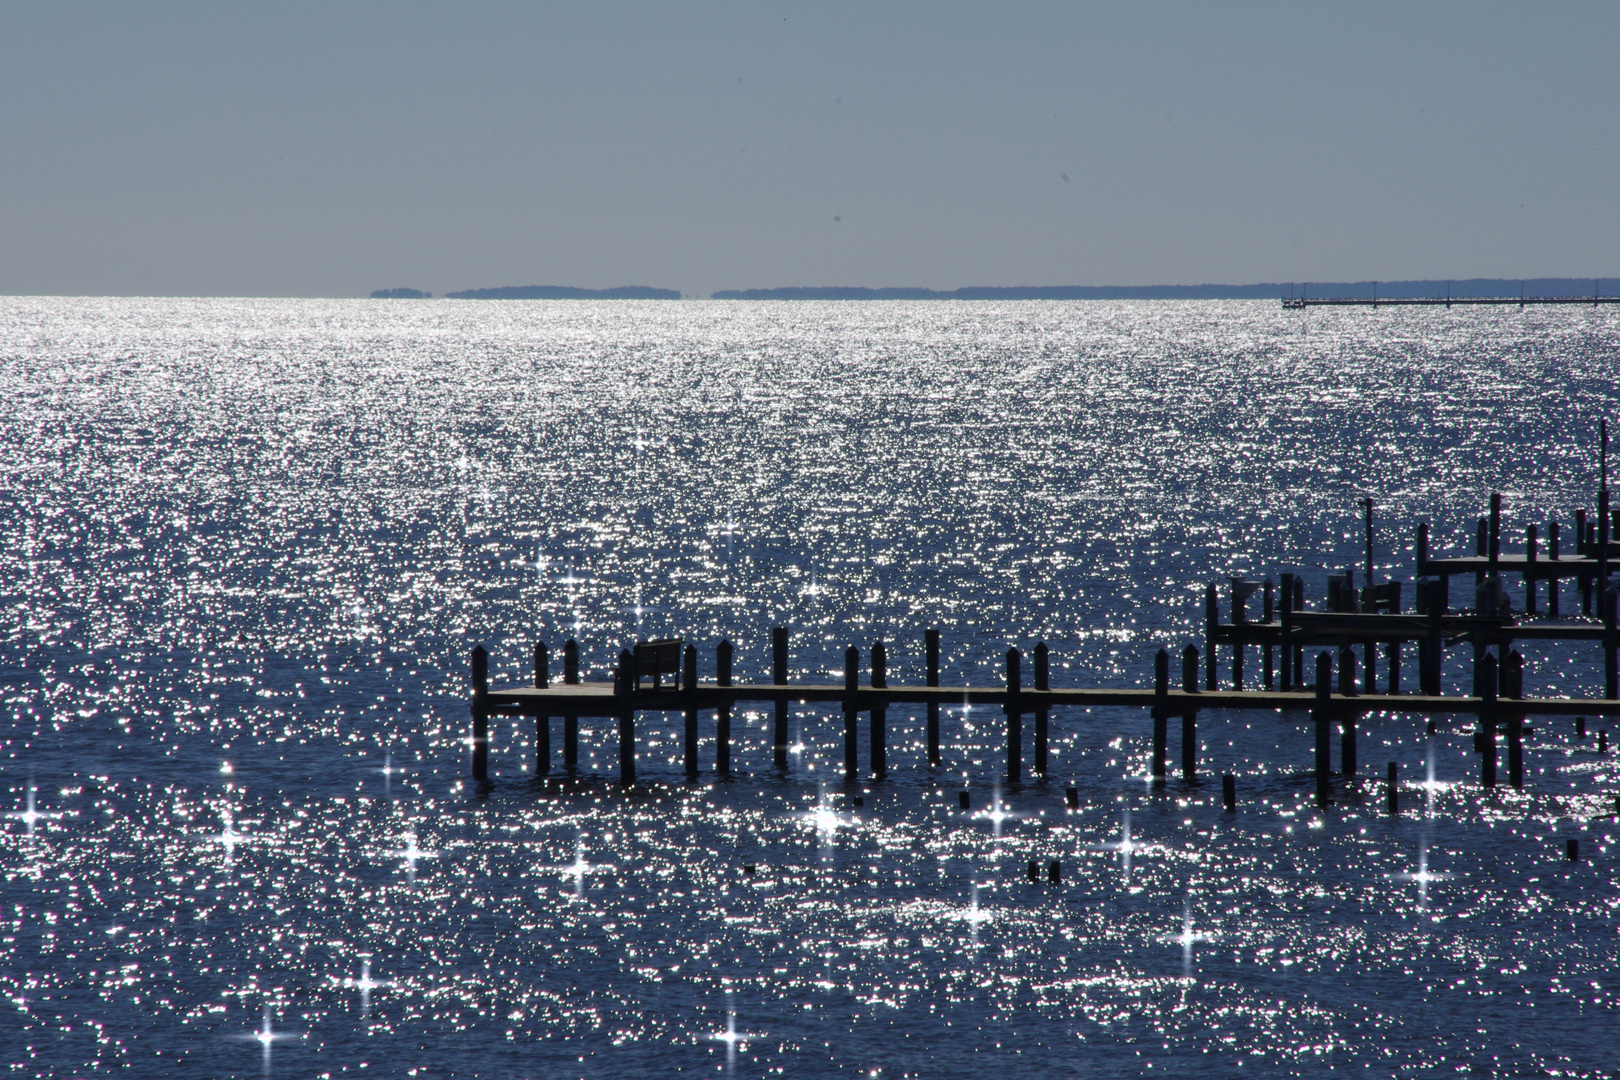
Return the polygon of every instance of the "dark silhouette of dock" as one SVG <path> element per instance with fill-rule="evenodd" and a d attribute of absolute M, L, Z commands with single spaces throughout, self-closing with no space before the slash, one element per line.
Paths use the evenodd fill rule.
<path fill-rule="evenodd" d="M 551 719 L 563 720 L 563 769 L 577 771 L 580 719 L 609 718 L 617 723 L 620 780 L 636 781 L 636 718 L 643 713 L 681 713 L 685 773 L 698 777 L 700 716 L 714 713 L 715 772 L 732 773 L 731 712 L 742 703 L 774 707 L 773 765 L 787 769 L 789 704 L 836 705 L 843 715 L 844 780 L 857 783 L 860 715 L 869 717 L 870 776 L 887 777 L 887 710 L 900 705 L 925 708 L 928 766 L 941 766 L 940 707 L 966 705 L 996 706 L 1004 714 L 1006 777 L 1015 782 L 1022 778 L 1027 718 L 1033 718 L 1033 772 L 1047 777 L 1051 710 L 1066 707 L 1143 708 L 1151 719 L 1151 771 L 1156 780 L 1166 776 L 1170 718 L 1181 718 L 1181 772 L 1186 783 L 1198 781 L 1196 717 L 1207 709 L 1308 711 L 1315 734 L 1315 774 L 1319 799 L 1330 798 L 1332 728 L 1340 730 L 1339 777 L 1357 776 L 1357 722 L 1370 713 L 1473 716 L 1482 785 L 1496 787 L 1500 742 L 1505 735 L 1508 783 L 1522 787 L 1524 720 L 1535 715 L 1620 716 L 1620 599 L 1610 581 L 1620 514 L 1609 507 L 1606 423 L 1596 513 L 1575 512 L 1573 554 L 1562 553 L 1560 524 L 1549 522 L 1545 551 L 1536 524 L 1527 525 L 1523 553 L 1502 552 L 1502 499 L 1492 494 L 1489 515 L 1478 520 L 1474 555 L 1431 556 L 1428 523 L 1417 526 L 1415 612 L 1403 612 L 1401 582 L 1374 583 L 1373 500 L 1365 499 L 1366 587 L 1356 589 L 1354 568 L 1330 577 L 1321 608 L 1307 611 L 1302 578 L 1282 573 L 1279 584 L 1229 578 L 1230 618 L 1222 622 L 1216 584 L 1205 589 L 1205 646 L 1182 649 L 1180 684 L 1172 687 L 1170 652 L 1156 651 L 1153 688 L 1053 687 L 1049 646 L 1035 644 L 1027 685 L 1022 650 L 1007 650 L 1000 685 L 941 685 L 939 631 L 926 631 L 920 682 L 890 684 L 886 642 L 846 648 L 842 683 L 791 682 L 788 627 L 772 628 L 770 682 L 734 682 L 734 646 L 718 642 L 711 676 L 700 678 L 697 648 L 677 640 L 641 642 L 619 653 L 612 682 L 581 682 L 577 643 L 564 644 L 561 683 L 553 683 L 548 646 L 535 645 L 533 686 L 490 688 L 487 655 L 481 645 L 472 651 L 472 773 L 479 782 L 488 779 L 489 717 L 502 714 L 534 717 L 537 774 L 551 771 Z M 1600 697 L 1528 698 L 1523 694 L 1525 660 L 1511 645 L 1520 640 L 1596 642 L 1603 655 L 1604 685 Z M 1472 652 L 1472 691 L 1461 695 L 1442 694 L 1442 664 L 1446 650 L 1462 645 Z M 1418 646 L 1418 691 L 1402 692 L 1402 645 Z M 1474 574 L 1473 605 L 1451 608 L 1451 578 Z M 1580 616 L 1561 616 L 1560 581 L 1579 584 Z M 1252 649 L 1260 663 L 1259 688 L 1245 688 L 1246 655 Z M 1230 690 L 1220 687 L 1218 653 L 1230 650 Z M 1518 574 L 1523 595 L 1517 612 L 1504 582 Z M 1249 619 L 1249 601 L 1261 594 L 1260 619 Z M 1307 679 L 1305 650 L 1321 649 Z"/>

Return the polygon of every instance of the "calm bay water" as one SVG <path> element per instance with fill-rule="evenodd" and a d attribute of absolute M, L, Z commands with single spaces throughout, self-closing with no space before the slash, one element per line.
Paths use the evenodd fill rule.
<path fill-rule="evenodd" d="M 4 739 L 0 778 L 11 806 L 0 839 L 0 1056 L 10 1075 L 129 1075 L 712 1076 L 1610 1075 L 1620 1061 L 1620 898 L 1612 813 L 1620 768 L 1561 717 L 1537 725 L 1523 792 L 1481 793 L 1466 720 L 1370 717 L 1361 730 L 1365 773 L 1400 763 L 1409 813 L 1391 822 L 1370 779 L 1315 808 L 1305 717 L 1214 713 L 1199 721 L 1205 775 L 1237 773 L 1240 812 L 1222 813 L 1218 784 L 1146 783 L 1149 718 L 1132 710 L 1057 711 L 1052 783 L 1000 784 L 1002 721 L 989 710 L 945 710 L 945 767 L 925 767 L 920 717 L 891 709 L 890 780 L 843 788 L 839 716 L 800 710 L 789 774 L 771 771 L 767 715 L 739 717 L 735 780 L 684 782 L 676 716 L 642 718 L 638 790 L 615 785 L 616 734 L 585 721 L 579 777 L 536 779 L 531 721 L 497 723 L 487 791 L 467 780 L 466 653 L 483 642 L 497 682 L 524 681 L 534 640 L 579 639 L 590 678 L 635 637 L 686 636 L 710 673 L 718 640 L 735 641 L 741 678 L 765 674 L 771 624 L 794 627 L 795 678 L 836 679 L 846 643 L 889 642 L 891 679 L 919 679 L 923 629 L 942 629 L 946 683 L 995 681 L 1006 647 L 1049 643 L 1058 685 L 1148 685 L 1153 651 L 1197 639 L 1207 581 L 1301 571 L 1315 606 L 1329 574 L 1362 561 L 1358 498 L 1377 500 L 1379 574 L 1411 581 L 1413 526 L 1429 519 L 1438 552 L 1467 550 L 1489 491 L 1503 491 L 1512 534 L 1594 500 L 1597 418 L 1615 406 L 1620 320 L 1606 310 L 1280 312 L 1273 303 L 549 303 L 0 299 Z M 1595 646 L 1526 648 L 1529 692 L 1591 695 L 1602 686 Z M 1012 816 L 971 818 L 954 811 L 962 783 Z M 1062 886 L 1026 882 L 1030 858 L 1063 860 Z M 1580 838 L 1585 862 L 1561 862 L 1565 838 Z"/>

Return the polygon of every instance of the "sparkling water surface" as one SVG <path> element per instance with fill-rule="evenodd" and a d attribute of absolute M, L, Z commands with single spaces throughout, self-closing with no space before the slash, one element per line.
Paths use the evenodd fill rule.
<path fill-rule="evenodd" d="M 1468 552 L 1489 491 L 1504 493 L 1508 539 L 1596 499 L 1596 420 L 1615 405 L 1620 321 L 1607 309 L 1278 311 L 1276 303 L 842 303 L 111 300 L 0 299 L 4 740 L 0 842 L 0 1060 L 10 1075 L 821 1076 L 1611 1075 L 1620 1061 L 1620 908 L 1613 815 L 1620 768 L 1564 716 L 1534 721 L 1524 792 L 1480 790 L 1468 718 L 1368 717 L 1361 726 L 1362 779 L 1316 807 L 1305 715 L 1213 712 L 1199 717 L 1201 784 L 1147 782 L 1150 718 L 1141 710 L 1055 710 L 1051 780 L 1006 783 L 999 709 L 944 709 L 944 766 L 926 767 L 921 715 L 890 708 L 889 779 L 844 786 L 837 710 L 796 709 L 788 774 L 771 769 L 767 711 L 739 712 L 732 781 L 714 778 L 713 718 L 704 716 L 701 779 L 684 779 L 677 714 L 642 714 L 638 787 L 620 788 L 613 725 L 582 721 L 579 775 L 536 775 L 532 720 L 497 718 L 486 790 L 468 779 L 467 652 L 484 643 L 497 685 L 527 681 L 533 642 L 578 638 L 588 679 L 636 637 L 682 636 L 698 644 L 706 677 L 722 637 L 736 643 L 739 679 L 766 677 L 771 624 L 793 627 L 793 678 L 838 681 L 844 645 L 886 641 L 892 681 L 920 681 L 922 631 L 941 629 L 945 683 L 996 682 L 1005 648 L 1050 644 L 1054 685 L 1150 685 L 1154 650 L 1200 640 L 1202 588 L 1226 575 L 1304 574 L 1313 607 L 1331 574 L 1363 561 L 1359 497 L 1376 499 L 1378 575 L 1411 582 L 1414 524 L 1431 521 L 1436 553 Z M 1597 647 L 1525 645 L 1528 693 L 1595 695 L 1603 682 Z M 1385 762 L 1400 764 L 1405 814 L 1382 813 Z M 1027 881 L 1029 859 L 1062 861 L 1062 884 Z M 1219 773 L 1237 774 L 1238 811 L 1221 810 Z M 1468 679 L 1466 649 L 1446 661 L 1451 690 Z M 980 813 L 956 810 L 965 783 Z"/>

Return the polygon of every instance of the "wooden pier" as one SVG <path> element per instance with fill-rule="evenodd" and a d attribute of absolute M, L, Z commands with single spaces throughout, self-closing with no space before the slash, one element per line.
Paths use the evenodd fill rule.
<path fill-rule="evenodd" d="M 1427 297 L 1390 297 L 1380 298 L 1375 295 L 1370 297 L 1286 297 L 1281 300 L 1283 310 L 1300 310 L 1313 307 L 1422 307 L 1517 306 L 1522 309 L 1528 306 L 1596 306 L 1620 303 L 1620 296 L 1569 296 Z"/>
<path fill-rule="evenodd" d="M 1024 685 L 1024 653 L 1009 648 L 1000 685 L 941 685 L 938 630 L 926 631 L 922 683 L 890 684 L 885 641 L 874 642 L 866 652 L 867 684 L 861 685 L 862 650 L 848 646 L 842 683 L 790 682 L 789 630 L 772 628 L 771 682 L 734 682 L 734 648 L 728 640 L 717 643 L 712 679 L 701 679 L 696 648 L 678 641 L 641 642 L 618 655 L 613 682 L 581 682 L 577 643 L 564 644 L 561 682 L 553 684 L 546 644 L 535 647 L 533 686 L 490 688 L 487 653 L 479 646 L 472 653 L 472 775 L 486 782 L 491 715 L 535 717 L 536 768 L 542 777 L 551 769 L 551 719 L 563 720 L 563 769 L 577 770 L 580 719 L 609 718 L 617 722 L 620 780 L 636 781 L 636 720 L 641 713 L 680 713 L 685 773 L 698 777 L 700 717 L 714 713 L 715 771 L 723 777 L 733 771 L 731 712 L 743 703 L 774 707 L 773 765 L 785 771 L 788 761 L 788 708 L 791 703 L 837 706 L 844 720 L 844 779 L 852 784 L 862 779 L 858 758 L 860 715 L 869 720 L 870 777 L 887 777 L 887 710 L 900 705 L 926 709 L 927 763 L 941 765 L 940 706 L 975 705 L 999 708 L 1005 720 L 1006 776 L 1021 780 L 1026 718 L 1033 718 L 1033 772 L 1047 774 L 1050 713 L 1054 708 L 1140 707 L 1152 718 L 1151 773 L 1158 779 L 1168 772 L 1168 720 L 1181 718 L 1181 774 L 1189 784 L 1198 780 L 1196 717 L 1206 709 L 1308 711 L 1315 733 L 1315 775 L 1320 799 L 1329 798 L 1331 776 L 1356 776 L 1358 720 L 1371 713 L 1474 716 L 1483 785 L 1496 786 L 1499 738 L 1506 736 L 1509 783 L 1521 787 L 1523 722 L 1527 717 L 1557 715 L 1618 716 L 1616 594 L 1608 584 L 1612 525 L 1606 483 L 1600 490 L 1595 523 L 1575 515 L 1576 555 L 1560 557 L 1558 524 L 1551 524 L 1546 559 L 1538 551 L 1536 526 L 1528 527 L 1526 549 L 1519 555 L 1501 553 L 1501 500 L 1492 495 L 1490 516 L 1480 519 L 1473 556 L 1431 557 L 1426 522 L 1417 529 L 1416 613 L 1403 613 L 1399 581 L 1354 588 L 1354 571 L 1330 576 L 1324 610 L 1305 610 L 1303 579 L 1283 573 L 1279 584 L 1230 579 L 1230 622 L 1219 619 L 1217 585 L 1206 587 L 1204 651 L 1190 644 L 1181 653 L 1181 685 L 1171 687 L 1171 654 L 1156 652 L 1153 688 L 1052 687 L 1050 653 L 1044 641 L 1032 649 L 1032 682 Z M 1524 698 L 1524 660 L 1510 645 L 1519 640 L 1596 641 L 1605 657 L 1604 695 L 1586 698 Z M 1461 643 L 1472 646 L 1473 693 L 1441 694 L 1443 652 Z M 1547 584 L 1548 619 L 1516 617 L 1501 579 L 1517 573 L 1527 596 L 1521 615 L 1535 613 L 1540 583 Z M 1559 619 L 1558 582 L 1569 577 L 1581 582 L 1585 618 Z M 1449 608 L 1449 578 L 1470 572 L 1477 576 L 1473 609 Z M 1401 691 L 1401 645 L 1418 645 L 1419 692 Z M 1261 652 L 1261 688 L 1245 689 L 1245 651 Z M 1365 499 L 1368 582 L 1373 580 L 1373 503 Z M 1217 653 L 1230 648 L 1231 689 L 1219 687 Z M 1330 769 L 1331 730 L 1341 732 L 1340 769 Z M 1262 593 L 1261 619 L 1248 619 L 1248 600 Z M 1379 693 L 1376 675 L 1382 646 L 1388 686 Z M 1319 649 L 1309 681 L 1304 668 L 1306 649 Z M 1594 591 L 1598 593 L 1599 617 L 1590 617 Z"/>

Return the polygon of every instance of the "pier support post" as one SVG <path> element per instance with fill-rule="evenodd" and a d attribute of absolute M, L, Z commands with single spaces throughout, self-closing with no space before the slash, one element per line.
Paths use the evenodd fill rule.
<path fill-rule="evenodd" d="M 636 753 L 634 727 L 634 704 L 633 697 L 635 685 L 634 662 L 629 651 L 621 651 L 617 670 L 616 685 L 618 701 L 618 712 L 620 775 L 621 784 L 632 785 L 636 778 Z"/>
<path fill-rule="evenodd" d="M 1303 688 L 1305 684 L 1304 665 L 1304 647 L 1297 644 L 1294 646 L 1293 667 L 1293 680 L 1295 688 Z M 1293 611 L 1304 611 L 1304 583 L 1302 577 L 1296 577 L 1294 581 L 1293 604 Z"/>
<path fill-rule="evenodd" d="M 1166 776 L 1169 667 L 1169 653 L 1162 648 L 1155 654 L 1155 704 L 1152 710 L 1152 731 L 1151 774 L 1158 783 Z M 1196 664 L 1193 672 L 1196 680 Z"/>
<path fill-rule="evenodd" d="M 1295 682 L 1294 673 L 1292 617 L 1294 610 L 1294 582 L 1295 576 L 1291 573 L 1283 573 L 1280 577 L 1281 586 L 1280 595 L 1280 627 L 1282 674 L 1282 692 L 1292 692 Z"/>
<path fill-rule="evenodd" d="M 1392 817 L 1399 815 L 1398 777 L 1397 764 L 1389 761 L 1387 772 L 1386 805 L 1387 814 Z"/>
<path fill-rule="evenodd" d="M 716 707 L 716 770 L 721 777 L 729 777 L 731 773 L 731 719 L 732 707 L 729 701 L 723 701 Z M 721 687 L 732 686 L 732 672 L 734 648 L 731 642 L 727 639 L 721 641 L 717 647 L 716 684 Z"/>
<path fill-rule="evenodd" d="M 489 713 L 488 690 L 488 658 L 486 650 L 480 645 L 475 645 L 471 654 L 472 699 L 471 704 L 472 730 L 472 774 L 475 781 L 484 782 L 488 780 L 488 723 Z"/>
<path fill-rule="evenodd" d="M 1510 784 L 1516 791 L 1523 788 L 1523 712 L 1510 706 L 1506 719 L 1508 742 L 1508 767 Z M 1517 650 L 1510 652 L 1504 667 L 1504 696 L 1510 699 L 1523 699 L 1523 657 Z"/>
<path fill-rule="evenodd" d="M 776 769 L 785 772 L 787 768 L 788 726 L 788 703 L 786 698 L 778 696 L 774 703 L 773 763 Z M 788 683 L 788 628 L 779 626 L 772 629 L 772 682 L 779 687 Z"/>
<path fill-rule="evenodd" d="M 845 697 L 843 706 L 845 735 L 845 781 L 853 784 L 858 778 L 858 728 L 855 695 L 858 689 L 858 670 L 859 662 L 858 649 L 851 644 L 845 651 Z"/>
<path fill-rule="evenodd" d="M 1357 763 L 1357 724 L 1359 713 L 1347 708 L 1342 714 L 1341 757 L 1341 773 L 1347 781 L 1356 775 Z M 1357 696 L 1355 657 L 1353 650 L 1347 646 L 1341 649 L 1339 678 L 1341 695 L 1347 698 Z"/>
<path fill-rule="evenodd" d="M 682 687 L 685 698 L 683 744 L 686 773 L 689 779 L 695 779 L 699 773 L 698 750 L 698 711 L 696 705 L 697 671 L 697 656 L 695 646 L 689 644 L 684 648 Z"/>
<path fill-rule="evenodd" d="M 1181 740 L 1183 781 L 1188 784 L 1196 782 L 1197 758 L 1197 708 L 1189 707 L 1182 714 L 1182 727 Z M 1197 669 L 1198 665 L 1198 649 L 1189 644 L 1183 652 L 1183 690 L 1190 695 L 1198 693 Z"/>
<path fill-rule="evenodd" d="M 1604 636 L 1603 641 L 1605 684 L 1605 697 L 1609 699 L 1620 697 L 1620 668 L 1617 668 L 1616 646 L 1620 646 L 1620 634 L 1617 634 L 1617 608 L 1620 604 L 1617 600 L 1616 591 L 1605 584 L 1602 594 L 1602 605 Z"/>
<path fill-rule="evenodd" d="M 1523 580 L 1525 591 L 1524 611 L 1526 615 L 1537 615 L 1537 581 L 1534 573 L 1538 556 L 1538 532 L 1536 524 L 1532 523 L 1526 526 L 1526 559 Z"/>
<path fill-rule="evenodd" d="M 1009 781 L 1017 784 L 1022 778 L 1022 708 L 1019 696 L 1021 689 L 1021 652 L 1014 646 L 1006 652 L 1006 679 L 1007 701 L 1005 708 L 1007 726 L 1006 737 L 1007 771 Z"/>
<path fill-rule="evenodd" d="M 564 765 L 569 774 L 577 771 L 578 755 L 578 714 L 564 714 Z M 568 639 L 564 646 L 564 685 L 577 685 L 579 681 L 579 648 L 576 640 Z"/>
<path fill-rule="evenodd" d="M 1443 625 L 1442 621 L 1446 607 L 1442 579 L 1430 578 L 1419 580 L 1418 587 L 1424 590 L 1426 601 L 1427 634 L 1420 644 L 1420 691 L 1427 696 L 1438 696 L 1441 691 L 1441 680 L 1444 649 Z"/>
<path fill-rule="evenodd" d="M 1324 651 L 1318 654 L 1316 662 L 1316 695 L 1312 711 L 1312 717 L 1315 734 L 1315 778 L 1318 803 L 1324 804 L 1328 801 L 1330 790 L 1330 704 L 1333 667 L 1332 653 Z"/>
<path fill-rule="evenodd" d="M 1044 705 L 1035 713 L 1035 758 L 1034 767 L 1037 774 L 1044 779 L 1048 772 L 1049 708 Z M 1033 656 L 1033 670 L 1034 688 L 1043 693 L 1049 690 L 1049 649 L 1043 640 L 1036 645 Z"/>
<path fill-rule="evenodd" d="M 1388 669 L 1387 686 L 1387 692 L 1391 695 L 1396 695 L 1400 693 L 1401 644 L 1397 641 L 1388 643 L 1386 647 L 1386 661 Z"/>
<path fill-rule="evenodd" d="M 1265 689 L 1269 692 L 1275 690 L 1274 663 L 1274 650 L 1269 638 L 1262 650 L 1262 678 Z M 1263 607 L 1264 622 L 1270 625 L 1274 620 L 1274 590 L 1272 582 L 1269 577 L 1264 580 Z"/>
<path fill-rule="evenodd" d="M 1553 618 L 1558 618 L 1560 614 L 1559 596 L 1560 592 L 1560 577 L 1555 573 L 1549 577 L 1548 594 L 1548 615 Z M 1560 526 L 1556 520 L 1548 523 L 1548 557 L 1550 562 L 1557 562 L 1560 557 Z"/>
<path fill-rule="evenodd" d="M 536 714 L 536 777 L 543 778 L 548 775 L 550 766 L 550 716 L 542 710 Z M 535 687 L 542 689 L 549 687 L 549 653 L 544 641 L 538 641 L 535 646 L 534 663 Z"/>
<path fill-rule="evenodd" d="M 1216 642 L 1218 631 L 1218 606 L 1216 586 L 1212 583 L 1207 586 L 1205 602 L 1206 643 L 1205 647 L 1206 681 L 1206 688 L 1211 691 L 1217 690 L 1216 651 Z"/>
<path fill-rule="evenodd" d="M 1480 699 L 1477 732 L 1478 745 L 1481 753 L 1481 780 L 1484 787 L 1490 790 L 1496 786 L 1498 757 L 1497 746 L 1498 714 L 1497 710 L 1498 678 L 1497 661 L 1487 650 L 1480 659 L 1478 675 L 1476 679 L 1477 693 Z"/>
<path fill-rule="evenodd" d="M 930 701 L 927 706 L 927 752 L 928 762 L 931 767 L 936 767 L 941 763 L 940 748 L 940 710 L 938 701 Z M 940 635 L 938 629 L 929 629 L 925 633 L 926 686 L 939 687 Z"/>
<path fill-rule="evenodd" d="M 870 742 L 871 746 L 872 771 L 875 779 L 886 779 L 886 705 L 879 703 L 872 706 L 871 713 Z M 873 644 L 871 652 L 871 684 L 874 689 L 883 689 L 887 687 L 886 670 L 886 646 L 879 640 Z"/>

